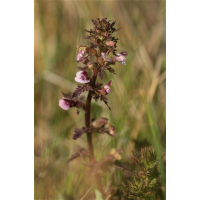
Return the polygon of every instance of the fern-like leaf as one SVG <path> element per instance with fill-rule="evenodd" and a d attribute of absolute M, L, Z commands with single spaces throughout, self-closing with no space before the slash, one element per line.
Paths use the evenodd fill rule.
<path fill-rule="evenodd" d="M 88 151 L 84 148 L 81 147 L 78 151 L 71 156 L 67 161 L 66 164 L 70 164 L 68 163 L 80 156 L 84 158 L 88 156 L 89 156 L 89 155 Z"/>
<path fill-rule="evenodd" d="M 93 91 L 92 87 L 86 84 L 84 85 L 79 84 L 81 85 L 78 85 L 78 86 L 75 90 L 72 95 L 72 98 L 75 97 L 79 96 L 81 93 L 87 91 L 92 90 Z"/>
<path fill-rule="evenodd" d="M 104 102 L 110 111 L 111 111 L 111 109 L 108 105 L 107 98 L 105 96 L 101 95 L 100 100 Z"/>
<path fill-rule="evenodd" d="M 72 138 L 73 139 L 75 140 L 81 137 L 83 133 L 85 133 L 87 130 L 87 128 L 83 127 L 81 129 L 77 129 L 77 127 L 74 131 L 75 133 Z"/>
<path fill-rule="evenodd" d="M 61 94 L 62 92 L 63 96 L 69 99 L 71 99 L 71 95 L 69 94 L 67 94 L 62 91 Z"/>

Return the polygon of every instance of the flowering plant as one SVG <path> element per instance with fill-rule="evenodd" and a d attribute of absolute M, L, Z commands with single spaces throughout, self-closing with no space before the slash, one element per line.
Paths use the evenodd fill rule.
<path fill-rule="evenodd" d="M 97 21 L 93 20 L 92 21 L 94 25 L 93 29 L 85 30 L 90 35 L 83 38 L 90 40 L 90 45 L 81 45 L 77 46 L 78 53 L 77 58 L 77 63 L 83 63 L 85 67 L 78 67 L 80 71 L 76 73 L 75 81 L 80 83 L 71 96 L 62 92 L 64 97 L 59 101 L 59 105 L 62 109 L 67 110 L 72 107 L 78 108 L 78 114 L 81 108 L 85 111 L 85 126 L 80 129 L 75 129 L 75 133 L 72 138 L 75 140 L 81 137 L 85 133 L 87 134 L 88 150 L 80 150 L 85 154 L 78 152 L 75 157 L 74 154 L 70 159 L 70 161 L 78 155 L 90 158 L 90 166 L 93 171 L 98 187 L 103 196 L 106 196 L 101 183 L 101 179 L 98 173 L 98 169 L 104 164 L 104 170 L 105 168 L 105 163 L 107 163 L 107 169 L 113 160 L 120 157 L 118 153 L 112 153 L 99 162 L 96 161 L 94 156 L 93 149 L 92 134 L 95 132 L 105 133 L 110 136 L 115 137 L 116 130 L 113 126 L 108 123 L 108 118 L 102 118 L 92 121 L 91 122 L 90 115 L 91 99 L 97 100 L 99 99 L 105 103 L 107 107 L 111 110 L 111 109 L 108 105 L 108 100 L 106 97 L 111 91 L 112 80 L 106 85 L 96 82 L 97 75 L 101 81 L 106 70 L 111 73 L 116 74 L 114 69 L 111 66 L 115 65 L 116 61 L 126 66 L 126 61 L 127 52 L 123 51 L 120 53 L 116 54 L 116 49 L 117 39 L 111 35 L 120 29 L 114 29 L 115 22 L 107 21 L 107 17 L 101 20 L 98 17 Z M 83 102 L 84 98 L 81 93 L 88 91 L 86 103 Z M 110 58 L 108 57 L 111 52 L 114 56 Z M 118 152 L 122 152 L 121 148 L 120 150 L 115 151 Z M 92 74 L 91 78 L 88 74 Z"/>

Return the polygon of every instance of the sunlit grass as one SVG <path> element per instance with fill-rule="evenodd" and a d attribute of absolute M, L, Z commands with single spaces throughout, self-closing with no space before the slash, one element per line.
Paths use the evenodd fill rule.
<path fill-rule="evenodd" d="M 109 153 L 111 148 L 123 148 L 122 162 L 128 162 L 131 156 L 131 150 L 140 148 L 146 146 L 154 146 L 157 151 L 159 158 L 165 151 L 166 117 L 166 113 L 165 109 L 166 105 L 165 99 L 166 95 L 165 76 L 166 67 L 165 42 L 165 1 L 159 1 L 139 2 L 133 1 L 35 1 L 35 106 L 35 199 L 65 199 L 82 198 L 91 186 L 87 180 L 87 169 L 83 166 L 83 162 L 82 158 L 78 158 L 66 166 L 66 162 L 69 157 L 81 147 L 87 148 L 86 134 L 76 141 L 72 140 L 73 131 L 75 127 L 80 128 L 84 126 L 84 116 L 81 112 L 77 117 L 75 109 L 71 109 L 67 112 L 60 109 L 58 102 L 62 96 L 61 91 L 68 92 L 73 91 L 75 73 L 79 70 L 75 67 L 80 66 L 75 62 L 77 53 L 76 46 L 80 44 L 89 44 L 89 41 L 82 39 L 86 34 L 84 28 L 88 29 L 92 26 L 91 19 L 94 19 L 106 17 L 112 20 L 116 20 L 116 28 L 121 27 L 123 28 L 116 33 L 116 37 L 120 39 L 117 45 L 118 52 L 124 51 L 128 51 L 127 66 L 117 64 L 115 68 L 117 75 L 106 73 L 103 83 L 107 83 L 110 80 L 114 81 L 111 87 L 112 92 L 108 96 L 111 112 L 101 103 L 92 103 L 91 118 L 108 117 L 111 124 L 114 125 L 117 131 L 115 139 L 107 136 L 95 134 L 94 139 L 96 159 L 99 160 L 105 155 Z M 112 186 L 119 186 L 125 179 L 124 174 L 117 169 L 113 168 L 112 173 L 107 175 L 103 181 L 105 188 Z M 92 187 L 87 196 L 95 193 L 95 187 Z M 161 162 L 161 176 L 165 177 L 163 170 L 164 168 Z M 146 93 L 144 101 L 141 96 L 141 91 Z M 56 76 L 49 76 L 46 72 L 50 72 Z M 165 178 L 163 178 L 163 185 L 165 185 Z"/>

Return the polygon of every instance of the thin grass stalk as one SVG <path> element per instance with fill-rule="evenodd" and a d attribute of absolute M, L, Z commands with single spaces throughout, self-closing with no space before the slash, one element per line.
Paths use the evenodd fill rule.
<path fill-rule="evenodd" d="M 143 96 L 143 101 L 145 105 L 146 112 L 148 119 L 152 136 L 153 136 L 153 142 L 155 146 L 157 158 L 160 168 L 160 172 L 161 176 L 162 186 L 164 187 L 163 194 L 164 198 L 166 198 L 166 183 L 165 172 L 164 165 L 162 159 L 163 155 L 162 157 L 161 147 L 160 149 L 161 145 L 161 142 L 159 138 L 159 134 L 158 131 L 157 131 L 154 123 L 155 123 L 152 117 L 151 111 L 150 110 L 149 105 L 145 97 L 143 95 L 142 98 Z"/>

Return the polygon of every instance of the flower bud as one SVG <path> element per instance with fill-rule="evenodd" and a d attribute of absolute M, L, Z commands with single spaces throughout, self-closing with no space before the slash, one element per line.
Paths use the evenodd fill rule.
<path fill-rule="evenodd" d="M 104 86 L 104 88 L 106 92 L 106 93 L 110 93 L 111 91 L 110 87 L 108 86 L 112 85 L 112 81 L 108 81 L 110 82 L 108 84 Z"/>
<path fill-rule="evenodd" d="M 111 90 L 109 86 L 112 85 L 112 81 L 108 81 L 110 82 L 106 85 L 100 90 L 97 91 L 99 91 L 101 95 L 105 95 L 111 92 Z"/>
<path fill-rule="evenodd" d="M 90 81 L 88 75 L 86 71 L 80 71 L 76 73 L 75 81 L 81 83 L 89 83 Z"/>
<path fill-rule="evenodd" d="M 128 53 L 125 51 L 121 52 L 120 54 L 124 56 L 128 56 Z"/>
<path fill-rule="evenodd" d="M 92 122 L 92 126 L 96 128 L 104 127 L 107 123 L 108 119 L 106 118 L 101 117 L 101 118 L 96 120 Z"/>
<path fill-rule="evenodd" d="M 114 128 L 115 127 L 110 125 L 110 133 L 111 135 L 115 135 L 116 131 L 116 129 Z"/>
<path fill-rule="evenodd" d="M 84 53 L 84 51 L 83 50 L 79 50 L 79 54 L 77 56 L 77 61 L 79 61 L 83 55 Z"/>

